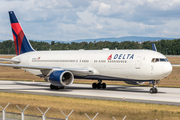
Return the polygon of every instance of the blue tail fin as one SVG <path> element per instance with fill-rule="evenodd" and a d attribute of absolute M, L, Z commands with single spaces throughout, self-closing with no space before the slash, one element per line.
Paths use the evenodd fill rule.
<path fill-rule="evenodd" d="M 9 14 L 11 25 L 13 35 L 14 41 L 16 52 L 17 55 L 19 55 L 27 52 L 34 51 L 34 50 L 29 42 L 29 39 L 28 41 L 17 19 L 13 11 L 9 11 Z"/>
<path fill-rule="evenodd" d="M 156 51 L 157 53 L 157 51 L 156 47 L 154 43 L 152 43 L 152 50 Z"/>

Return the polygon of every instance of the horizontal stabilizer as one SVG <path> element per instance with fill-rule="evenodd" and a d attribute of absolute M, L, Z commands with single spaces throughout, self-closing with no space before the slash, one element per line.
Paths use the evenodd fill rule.
<path fill-rule="evenodd" d="M 11 59 L 1 58 L 0 57 L 0 62 L 9 62 L 20 63 L 20 61 Z"/>
<path fill-rule="evenodd" d="M 11 67 L 15 68 L 19 68 L 32 69 L 37 69 L 42 70 L 43 69 L 47 69 L 51 70 L 53 68 L 51 67 L 35 66 L 25 65 L 9 64 L 0 64 L 0 66 Z"/>
<path fill-rule="evenodd" d="M 27 69 L 34 69 L 39 70 L 45 75 L 46 75 L 52 70 L 66 70 L 70 71 L 76 75 L 89 75 L 93 73 L 94 71 L 89 69 L 83 68 L 67 68 L 55 67 L 41 66 L 37 66 L 25 65 L 11 64 L 0 64 L 0 66 L 11 67 L 15 68 L 16 69 L 22 69 L 20 68 Z M 44 74 L 45 73 L 47 74 Z"/>
<path fill-rule="evenodd" d="M 172 66 L 176 67 L 180 67 L 180 64 L 172 64 Z"/>

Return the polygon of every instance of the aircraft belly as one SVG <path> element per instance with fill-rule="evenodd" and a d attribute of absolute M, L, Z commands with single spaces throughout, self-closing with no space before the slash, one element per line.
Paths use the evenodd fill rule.
<path fill-rule="evenodd" d="M 84 77 L 78 76 L 74 76 L 76 80 L 77 79 L 85 79 L 100 80 L 105 80 L 120 81 L 150 81 L 154 79 L 137 79 L 133 78 L 135 79 L 131 78 L 123 78 L 111 76 L 103 75 L 89 75 Z"/>
<path fill-rule="evenodd" d="M 32 74 L 37 76 L 41 76 L 42 74 L 43 73 L 39 70 L 31 69 L 22 69 Z"/>
<path fill-rule="evenodd" d="M 132 80 L 136 79 L 137 80 L 147 80 L 151 79 L 151 78 L 147 76 L 147 73 L 143 75 L 145 77 L 141 77 L 142 73 L 142 69 L 138 69 L 136 70 L 133 65 L 129 64 L 131 65 L 119 65 L 116 64 L 112 65 L 107 65 L 104 67 L 100 67 L 94 66 L 97 71 L 99 71 L 100 74 L 96 74 L 90 75 L 84 78 L 86 78 L 90 79 L 90 78 L 94 79 L 94 78 L 98 79 L 109 80 L 128 80 L 128 79 Z"/>

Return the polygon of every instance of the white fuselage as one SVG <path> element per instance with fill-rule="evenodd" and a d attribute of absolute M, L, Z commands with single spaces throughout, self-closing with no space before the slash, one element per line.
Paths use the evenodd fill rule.
<path fill-rule="evenodd" d="M 59 67 L 64 68 L 85 68 L 93 70 L 93 74 L 91 75 L 83 76 L 85 75 L 76 75 L 74 72 L 74 77 L 77 78 L 93 79 L 110 80 L 117 80 L 121 81 L 130 80 L 144 81 L 157 80 L 161 79 L 167 76 L 171 73 L 172 69 L 171 65 L 168 61 L 164 61 L 152 62 L 153 57 L 154 58 L 159 58 L 166 59 L 166 57 L 160 53 L 150 50 L 71 50 L 66 51 L 38 51 L 28 52 L 12 58 L 22 61 L 18 64 L 22 65 L 43 66 Z M 33 74 L 40 76 L 42 75 L 41 70 L 27 69 L 26 70 Z"/>

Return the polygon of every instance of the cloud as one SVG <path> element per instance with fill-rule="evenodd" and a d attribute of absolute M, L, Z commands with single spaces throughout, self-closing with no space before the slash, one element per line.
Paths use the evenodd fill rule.
<path fill-rule="evenodd" d="M 12 35 L 10 26 L 9 21 L 8 11 L 13 10 L 17 16 L 23 28 L 29 39 L 40 40 L 69 40 L 84 39 L 106 37 L 116 37 L 132 35 L 135 36 L 146 36 L 169 37 L 180 37 L 180 26 L 179 28 L 180 20 L 180 1 L 178 0 L 110 0 L 112 1 L 106 0 L 39 0 L 1 0 L 0 3 L 0 40 L 11 39 Z"/>
<path fill-rule="evenodd" d="M 180 3 L 180 1 L 176 0 L 146 0 L 148 1 L 140 0 L 128 0 L 124 1 L 120 0 L 117 2 L 117 0 L 113 0 L 110 2 L 106 0 L 105 0 L 103 4 L 101 1 L 93 1 L 89 7 L 89 11 L 96 15 L 100 17 L 105 17 L 112 18 L 123 19 L 127 21 L 144 22 L 142 23 L 153 24 L 160 24 L 165 22 L 169 20 L 175 19 L 179 19 L 180 17 L 178 14 L 180 13 L 180 7 L 179 9 Z M 171 16 L 169 17 L 167 19 L 167 16 Z"/>
<path fill-rule="evenodd" d="M 102 25 L 98 24 L 97 27 L 97 29 L 102 29 L 104 27 Z"/>
<path fill-rule="evenodd" d="M 110 5 L 104 3 L 100 3 L 98 11 L 97 15 L 98 14 L 107 15 L 111 7 Z"/>

